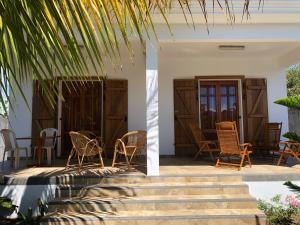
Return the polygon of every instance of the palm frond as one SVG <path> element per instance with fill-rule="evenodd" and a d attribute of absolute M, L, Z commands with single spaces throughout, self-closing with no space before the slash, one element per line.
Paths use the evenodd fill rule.
<path fill-rule="evenodd" d="M 295 95 L 297 96 L 288 97 L 276 100 L 275 102 L 274 100 L 274 103 L 285 106 L 289 108 L 298 109 L 300 109 L 300 95 Z"/>
<path fill-rule="evenodd" d="M 296 194 L 299 199 L 300 195 L 300 188 L 299 186 L 295 184 L 290 181 L 288 181 L 283 184 L 288 187 L 292 192 Z"/>
<path fill-rule="evenodd" d="M 153 15 L 161 14 L 171 33 L 171 26 L 168 21 L 168 12 L 173 3 L 178 3 L 188 24 L 187 16 L 191 17 L 192 24 L 194 27 L 192 0 L 71 0 L 0 0 L 0 67 L 6 79 L 0 79 L 0 104 L 4 105 L 3 101 L 8 95 L 7 89 L 3 88 L 6 84 L 1 82 L 8 81 L 10 86 L 10 101 L 14 101 L 18 91 L 25 98 L 22 88 L 23 84 L 33 79 L 40 81 L 42 87 L 53 104 L 56 94 L 43 80 L 60 78 L 66 81 L 75 76 L 84 81 L 92 68 L 99 75 L 105 74 L 106 57 L 113 63 L 120 57 L 120 45 L 122 41 L 133 55 L 130 38 L 131 34 L 138 37 L 143 46 L 145 38 L 150 38 L 150 31 L 157 39 L 155 27 L 152 21 Z M 230 22 L 234 22 L 233 3 L 228 0 L 213 0 L 213 7 L 217 6 L 223 10 Z M 197 0 L 206 22 L 208 22 L 206 0 Z M 249 0 L 244 1 L 244 13 L 248 15 Z M 88 67 L 90 63 L 93 68 Z"/>

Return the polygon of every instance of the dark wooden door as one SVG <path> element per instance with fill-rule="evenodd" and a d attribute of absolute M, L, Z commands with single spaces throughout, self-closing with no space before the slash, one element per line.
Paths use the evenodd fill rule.
<path fill-rule="evenodd" d="M 262 142 L 263 136 L 263 127 L 265 122 L 268 122 L 268 109 L 267 90 L 267 86 L 266 79 L 262 78 L 254 78 L 252 79 L 245 79 L 243 84 L 244 102 L 244 113 L 245 141 L 254 144 L 252 145 L 257 145 Z"/>
<path fill-rule="evenodd" d="M 57 99 L 54 93 L 53 98 L 51 102 L 50 99 L 45 92 L 41 85 L 38 81 L 34 81 L 33 84 L 32 110 L 32 137 L 39 137 L 40 132 L 42 129 L 49 128 L 57 128 Z M 53 92 L 57 91 L 57 82 L 52 80 L 47 80 L 49 81 L 45 81 L 45 85 L 48 85 L 49 89 L 54 89 Z M 31 144 L 36 145 L 36 142 Z"/>
<path fill-rule="evenodd" d="M 189 127 L 189 123 L 198 123 L 199 114 L 198 99 L 197 101 L 198 95 L 198 90 L 197 81 L 194 79 L 181 79 L 177 80 L 174 80 L 174 114 L 175 124 L 174 122 L 175 130 L 175 156 L 190 156 L 194 155 L 197 150 Z"/>
<path fill-rule="evenodd" d="M 87 130 L 92 132 L 99 136 L 103 136 L 103 83 L 100 81 L 89 81 L 83 83 L 79 81 L 71 81 L 73 82 L 63 83 L 62 88 L 62 92 L 64 99 L 62 103 L 62 132 L 61 130 L 62 138 L 62 148 L 61 150 L 63 158 L 68 155 L 72 147 L 69 134 L 70 131 L 74 131 Z"/>
<path fill-rule="evenodd" d="M 237 121 L 237 127 L 239 127 L 239 104 L 238 85 L 238 81 L 200 81 L 200 89 L 199 93 L 200 105 L 200 120 L 201 128 L 205 135 L 210 139 L 217 139 L 215 129 L 215 125 L 217 122 L 228 121 Z"/>
<path fill-rule="evenodd" d="M 128 130 L 128 123 L 127 119 L 128 109 L 128 80 L 105 80 L 104 91 L 104 112 L 105 134 L 104 139 L 107 156 L 111 156 L 113 152 L 112 152 L 116 139 L 121 138 Z"/>

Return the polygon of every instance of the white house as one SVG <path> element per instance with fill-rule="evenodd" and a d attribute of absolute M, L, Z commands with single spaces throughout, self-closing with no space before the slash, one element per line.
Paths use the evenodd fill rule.
<path fill-rule="evenodd" d="M 176 5 L 168 15 L 172 30 L 172 35 L 159 14 L 153 16 L 158 38 L 145 39 L 146 47 L 144 52 L 139 42 L 132 36 L 132 41 L 135 55 L 132 59 L 125 47 L 121 47 L 121 68 L 108 65 L 106 74 L 97 74 L 93 71 L 87 76 L 107 75 L 107 79 L 90 88 L 82 90 L 83 95 L 68 95 L 65 102 L 58 98 L 55 110 L 45 110 L 38 88 L 30 81 L 22 87 L 31 106 L 31 111 L 27 109 L 22 97 L 18 96 L 14 108 L 10 115 L 11 127 L 18 136 L 26 137 L 39 132 L 33 121 L 37 121 L 42 126 L 57 126 L 62 136 L 58 148 L 57 154 L 63 156 L 68 154 L 67 141 L 63 135 L 71 129 L 78 129 L 79 123 L 85 129 L 89 128 L 103 135 L 108 146 L 112 146 L 113 140 L 126 131 L 139 129 L 147 131 L 147 175 L 159 175 L 159 155 L 184 156 L 194 154 L 194 150 L 186 135 L 185 126 L 190 122 L 197 122 L 201 128 L 209 133 L 217 121 L 228 120 L 236 120 L 240 127 L 241 140 L 255 142 L 259 138 L 263 122 L 268 121 L 283 122 L 283 132 L 288 131 L 288 118 L 287 109 L 273 103 L 277 99 L 285 97 L 287 92 L 285 72 L 288 67 L 300 61 L 300 2 L 291 0 L 282 1 L 276 0 L 266 0 L 262 9 L 258 11 L 258 1 L 251 1 L 249 19 L 242 19 L 243 1 L 234 1 L 235 24 L 229 24 L 223 12 L 217 9 L 212 15 L 212 5 L 208 5 L 208 24 L 206 25 L 199 7 L 192 8 L 195 26 L 187 26 L 183 15 Z M 65 85 L 61 81 L 57 84 L 60 92 L 65 93 Z M 89 116 L 99 124 L 88 122 L 83 125 L 83 116 L 86 122 Z M 97 109 L 82 112 L 93 105 L 97 105 Z M 23 145 L 30 145 L 30 141 L 24 141 Z"/>

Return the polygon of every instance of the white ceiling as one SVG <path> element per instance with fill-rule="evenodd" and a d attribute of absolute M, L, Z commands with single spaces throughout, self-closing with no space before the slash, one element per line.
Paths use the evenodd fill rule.
<path fill-rule="evenodd" d="M 293 51 L 300 47 L 300 43 L 285 43 L 281 42 L 275 43 L 238 43 L 234 42 L 226 43 L 189 43 L 176 42 L 172 43 L 160 43 L 161 49 L 159 52 L 160 57 L 184 58 L 188 57 L 207 58 L 222 58 L 226 57 L 231 58 L 242 58 L 240 57 L 248 58 L 252 58 L 257 59 L 257 57 L 270 58 L 274 58 L 283 57 Z M 219 49 L 219 45 L 244 45 L 246 49 L 242 50 L 223 50 Z"/>

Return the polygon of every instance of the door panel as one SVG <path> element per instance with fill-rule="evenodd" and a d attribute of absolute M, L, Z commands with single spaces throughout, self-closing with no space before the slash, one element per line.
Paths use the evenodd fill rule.
<path fill-rule="evenodd" d="M 179 79 L 174 81 L 174 111 L 175 143 L 175 156 L 191 156 L 195 154 L 197 150 L 189 127 L 189 123 L 198 123 L 199 113 L 198 99 L 197 95 L 198 95 L 197 81 L 194 79 Z"/>
<path fill-rule="evenodd" d="M 238 85 L 238 81 L 200 81 L 200 120 L 201 128 L 208 139 L 217 139 L 215 129 L 215 123 L 225 121 L 236 121 L 239 128 L 239 108 Z"/>
<path fill-rule="evenodd" d="M 98 136 L 102 136 L 103 134 L 102 128 L 103 112 L 103 107 L 102 94 L 103 96 L 102 82 L 98 81 L 89 81 L 87 82 L 73 81 L 67 84 L 63 82 L 62 89 L 62 93 L 65 101 L 62 102 L 62 156 L 67 156 L 72 148 L 71 141 L 69 135 L 69 131 L 75 131 L 86 130 L 91 131 Z"/>

